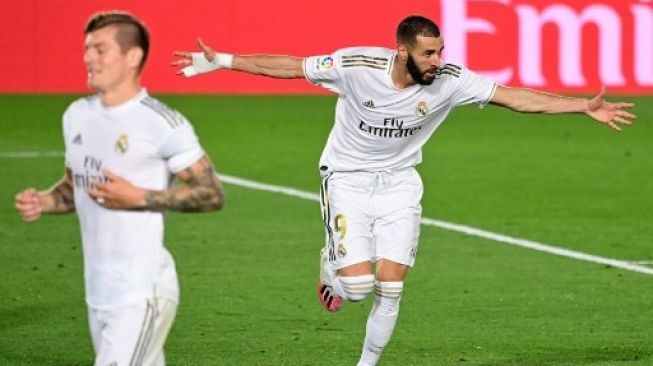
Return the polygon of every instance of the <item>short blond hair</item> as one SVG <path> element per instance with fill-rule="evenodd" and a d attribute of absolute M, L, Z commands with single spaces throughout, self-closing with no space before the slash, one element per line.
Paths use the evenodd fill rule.
<path fill-rule="evenodd" d="M 109 26 L 115 26 L 119 29 L 116 35 L 116 41 L 124 53 L 134 47 L 142 48 L 143 56 L 138 68 L 139 73 L 143 70 L 149 51 L 149 34 L 147 29 L 142 22 L 130 13 L 116 10 L 117 11 L 105 11 L 96 13 L 92 15 L 85 27 L 84 33 L 88 34 L 99 29 Z"/>

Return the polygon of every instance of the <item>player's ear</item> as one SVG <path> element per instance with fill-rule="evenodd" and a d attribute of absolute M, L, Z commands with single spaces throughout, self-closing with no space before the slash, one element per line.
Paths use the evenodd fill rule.
<path fill-rule="evenodd" d="M 408 50 L 406 46 L 402 44 L 398 44 L 397 47 L 399 58 L 401 61 L 405 63 L 408 59 Z"/>
<path fill-rule="evenodd" d="M 138 68 L 142 59 L 144 54 L 143 50 L 139 47 L 132 47 L 127 53 L 127 61 L 129 66 L 131 67 Z"/>

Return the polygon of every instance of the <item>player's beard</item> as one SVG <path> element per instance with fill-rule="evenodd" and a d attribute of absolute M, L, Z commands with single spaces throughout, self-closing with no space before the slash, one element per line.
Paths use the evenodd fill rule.
<path fill-rule="evenodd" d="M 416 82 L 421 85 L 431 85 L 435 79 L 435 76 L 433 77 L 426 78 L 426 73 L 431 70 L 424 71 L 424 72 L 420 71 L 413 58 L 409 53 L 406 65 L 409 73 Z M 434 74 L 438 70 L 433 70 Z"/>

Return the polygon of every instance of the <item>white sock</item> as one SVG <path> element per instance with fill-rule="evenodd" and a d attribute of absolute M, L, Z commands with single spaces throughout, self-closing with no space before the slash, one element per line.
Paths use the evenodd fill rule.
<path fill-rule="evenodd" d="M 335 292 L 344 299 L 350 301 L 361 301 L 370 293 L 375 289 L 375 277 L 371 274 L 367 275 L 351 276 L 334 276 L 332 286 Z"/>
<path fill-rule="evenodd" d="M 403 287 L 403 282 L 381 282 L 377 281 L 375 286 L 376 292 L 375 301 L 367 321 L 366 335 L 360 360 L 358 365 L 363 366 L 374 366 L 378 361 L 384 348 L 390 340 L 392 334 L 398 317 L 399 305 L 401 298 L 401 294 Z"/>

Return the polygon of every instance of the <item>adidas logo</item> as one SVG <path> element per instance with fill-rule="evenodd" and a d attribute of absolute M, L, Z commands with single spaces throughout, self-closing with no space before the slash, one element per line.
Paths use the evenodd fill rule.
<path fill-rule="evenodd" d="M 362 105 L 369 108 L 375 108 L 373 100 L 369 100 L 365 102 Z"/>
<path fill-rule="evenodd" d="M 81 145 L 82 143 L 82 138 L 81 134 L 78 134 L 72 141 L 73 144 Z"/>
<path fill-rule="evenodd" d="M 460 77 L 461 67 L 457 65 L 451 64 L 445 64 L 444 66 L 437 69 L 436 73 L 436 77 L 438 77 L 442 75 L 450 75 L 455 77 L 458 78 Z"/>

